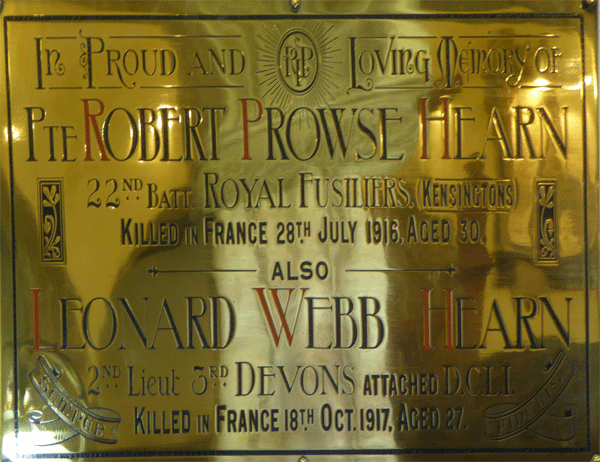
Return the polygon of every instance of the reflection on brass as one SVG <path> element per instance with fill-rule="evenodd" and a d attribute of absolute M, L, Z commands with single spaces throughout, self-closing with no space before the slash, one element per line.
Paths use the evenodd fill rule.
<path fill-rule="evenodd" d="M 2 455 L 7 459 L 288 461 L 517 460 L 591 460 L 598 451 L 598 179 L 595 5 L 584 9 L 581 2 L 406 1 L 295 1 L 201 2 L 3 2 L 1 214 Z"/>

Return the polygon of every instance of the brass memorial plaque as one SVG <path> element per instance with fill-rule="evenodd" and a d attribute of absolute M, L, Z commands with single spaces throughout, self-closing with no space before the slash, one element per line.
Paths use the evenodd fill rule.
<path fill-rule="evenodd" d="M 598 187 L 596 9 L 593 1 L 175 1 L 2 1 L 1 141 L 2 459 L 267 461 L 538 460 L 592 460 L 598 452 Z"/>

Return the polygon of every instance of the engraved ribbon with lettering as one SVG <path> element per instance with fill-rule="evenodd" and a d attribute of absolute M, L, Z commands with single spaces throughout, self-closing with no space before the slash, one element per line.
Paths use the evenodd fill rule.
<path fill-rule="evenodd" d="M 35 367 L 29 374 L 31 382 L 45 402 L 59 418 L 45 422 L 41 422 L 41 413 L 35 411 L 29 415 L 30 425 L 36 430 L 54 433 L 61 440 L 51 444 L 57 444 L 78 434 L 95 441 L 112 444 L 116 443 L 118 438 L 117 429 L 121 419 L 118 413 L 109 409 L 99 408 L 88 408 L 74 399 L 59 382 L 60 375 L 55 373 L 46 359 L 40 355 Z"/>
<path fill-rule="evenodd" d="M 574 367 L 565 357 L 565 353 L 561 351 L 546 372 L 548 376 L 544 383 L 523 402 L 517 405 L 513 404 L 493 406 L 485 410 L 486 435 L 493 440 L 502 440 L 513 436 L 525 430 L 529 430 L 539 435 L 550 439 L 561 440 L 570 440 L 574 435 L 574 431 L 565 430 L 564 422 L 572 424 L 573 410 L 566 408 L 562 416 L 552 412 L 547 412 L 560 396 L 572 378 L 575 371 Z M 562 420 L 562 424 L 556 422 Z"/>

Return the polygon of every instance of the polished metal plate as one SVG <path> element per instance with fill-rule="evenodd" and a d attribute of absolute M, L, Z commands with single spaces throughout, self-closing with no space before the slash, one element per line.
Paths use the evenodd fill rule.
<path fill-rule="evenodd" d="M 1 188 L 2 335 L 2 454 L 5 459 L 311 461 L 473 460 L 591 460 L 598 451 L 598 187 L 596 8 L 580 2 L 410 1 L 200 2 L 3 2 Z"/>

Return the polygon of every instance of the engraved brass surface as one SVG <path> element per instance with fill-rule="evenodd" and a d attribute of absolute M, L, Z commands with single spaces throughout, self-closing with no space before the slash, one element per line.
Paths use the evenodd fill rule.
<path fill-rule="evenodd" d="M 296 461 L 490 460 L 591 460 L 598 451 L 598 158 L 597 130 L 596 7 L 577 1 L 376 1 L 136 2 L 3 2 L 1 214 L 2 454 L 4 459 Z"/>

